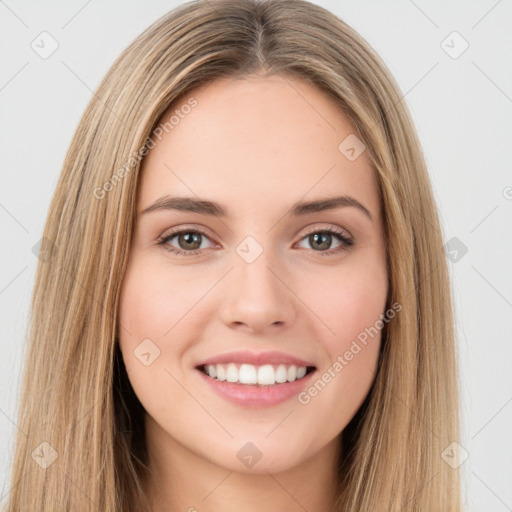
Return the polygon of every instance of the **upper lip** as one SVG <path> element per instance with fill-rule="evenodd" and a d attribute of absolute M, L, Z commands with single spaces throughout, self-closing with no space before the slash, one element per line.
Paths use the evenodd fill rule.
<path fill-rule="evenodd" d="M 299 367 L 315 367 L 312 363 L 283 352 L 277 351 L 267 351 L 258 353 L 249 351 L 235 351 L 232 352 L 221 354 L 204 360 L 198 363 L 197 367 L 205 365 L 225 364 L 230 363 L 247 364 L 251 364 L 256 366 L 260 366 L 268 364 L 274 364 L 295 365 Z"/>

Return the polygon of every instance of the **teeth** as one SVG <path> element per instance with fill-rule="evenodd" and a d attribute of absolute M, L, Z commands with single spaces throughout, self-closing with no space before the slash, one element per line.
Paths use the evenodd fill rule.
<path fill-rule="evenodd" d="M 306 372 L 306 368 L 304 367 L 299 367 L 297 370 L 297 379 L 299 379 L 305 376 Z"/>
<path fill-rule="evenodd" d="M 287 371 L 287 380 L 290 382 L 296 380 L 297 374 L 297 367 L 293 365 L 289 367 Z"/>
<path fill-rule="evenodd" d="M 258 372 L 255 366 L 247 364 L 242 364 L 238 373 L 238 379 L 237 379 L 240 383 L 247 384 L 258 384 Z"/>
<path fill-rule="evenodd" d="M 224 367 L 220 365 L 219 364 L 216 368 L 216 378 L 221 381 L 225 381 L 226 379 L 226 371 Z"/>
<path fill-rule="evenodd" d="M 287 370 L 285 366 L 283 365 L 279 365 L 275 373 L 275 382 L 280 383 L 285 383 L 287 380 Z"/>
<path fill-rule="evenodd" d="M 211 377 L 221 381 L 225 381 L 233 383 L 267 385 L 272 385 L 279 383 L 292 382 L 304 377 L 307 372 L 307 367 L 298 367 L 294 365 L 287 366 L 282 364 L 278 365 L 269 365 L 256 366 L 249 364 L 240 364 L 231 363 L 225 364 L 209 365 L 203 368 L 203 372 Z"/>
<path fill-rule="evenodd" d="M 258 385 L 271 385 L 275 384 L 275 373 L 272 365 L 264 365 L 258 368 Z"/>
<path fill-rule="evenodd" d="M 238 373 L 239 373 L 237 368 L 236 365 L 231 363 L 227 366 L 226 375 L 226 381 L 229 382 L 237 382 L 238 380 Z"/>

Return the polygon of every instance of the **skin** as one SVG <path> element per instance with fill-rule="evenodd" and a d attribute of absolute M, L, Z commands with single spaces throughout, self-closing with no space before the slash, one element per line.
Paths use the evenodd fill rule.
<path fill-rule="evenodd" d="M 119 342 L 131 384 L 146 412 L 145 423 L 151 475 L 145 483 L 154 511 L 277 510 L 318 512 L 332 510 L 336 484 L 336 464 L 343 451 L 338 438 L 369 392 L 377 367 L 381 337 L 379 332 L 308 404 L 300 404 L 296 397 L 271 407 L 244 407 L 232 404 L 210 390 L 194 367 L 203 359 L 234 350 L 279 350 L 313 362 L 320 377 L 367 327 L 373 326 L 385 311 L 388 288 L 385 244 L 377 183 L 365 152 L 352 162 L 339 151 L 338 144 L 356 131 L 331 98 L 308 82 L 295 78 L 250 76 L 239 80 L 221 79 L 191 91 L 172 111 L 192 97 L 199 103 L 150 151 L 144 160 L 138 198 L 138 218 L 121 295 Z M 223 219 L 193 212 L 169 210 L 142 211 L 164 195 L 191 196 L 221 203 L 231 214 Z M 293 217 L 287 215 L 292 203 L 342 195 L 353 196 L 369 210 L 374 220 L 350 206 Z M 166 246 L 200 254 L 177 256 L 158 243 L 159 238 L 180 227 L 205 231 L 195 244 L 176 235 Z M 249 265 L 235 250 L 247 236 L 252 236 L 264 251 Z M 148 367 L 133 354 L 138 345 L 149 337 L 161 353 Z M 350 251 L 334 235 L 322 245 L 309 235 L 335 227 L 355 241 Z M 251 469 L 242 464 L 236 454 L 250 440 L 263 455 Z M 340 249 L 331 255 L 321 254 L 332 249 Z"/>

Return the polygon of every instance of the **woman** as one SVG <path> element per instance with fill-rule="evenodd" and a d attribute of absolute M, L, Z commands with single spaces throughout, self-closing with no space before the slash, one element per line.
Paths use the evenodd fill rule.
<path fill-rule="evenodd" d="M 24 433 L 17 441 L 8 511 L 42 510 L 243 510 L 408 511 L 460 510 L 459 475 L 442 454 L 459 437 L 457 381 L 449 283 L 438 216 L 421 148 L 399 90 L 381 60 L 358 34 L 327 10 L 301 0 L 267 1 L 197 1 L 182 5 L 151 26 L 128 47 L 108 73 L 86 111 L 72 141 L 49 212 L 33 298 L 30 340 L 18 425 Z"/>

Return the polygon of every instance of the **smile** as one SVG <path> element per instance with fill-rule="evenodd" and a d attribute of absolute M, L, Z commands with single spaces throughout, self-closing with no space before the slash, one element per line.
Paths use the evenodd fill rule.
<path fill-rule="evenodd" d="M 229 383 L 234 383 L 250 385 L 269 386 L 294 382 L 303 378 L 308 374 L 315 370 L 316 367 L 279 364 L 275 365 L 267 364 L 258 366 L 250 364 L 246 364 L 229 363 L 227 364 L 219 364 L 201 365 L 198 369 L 211 378 L 218 381 L 225 381 Z"/>

